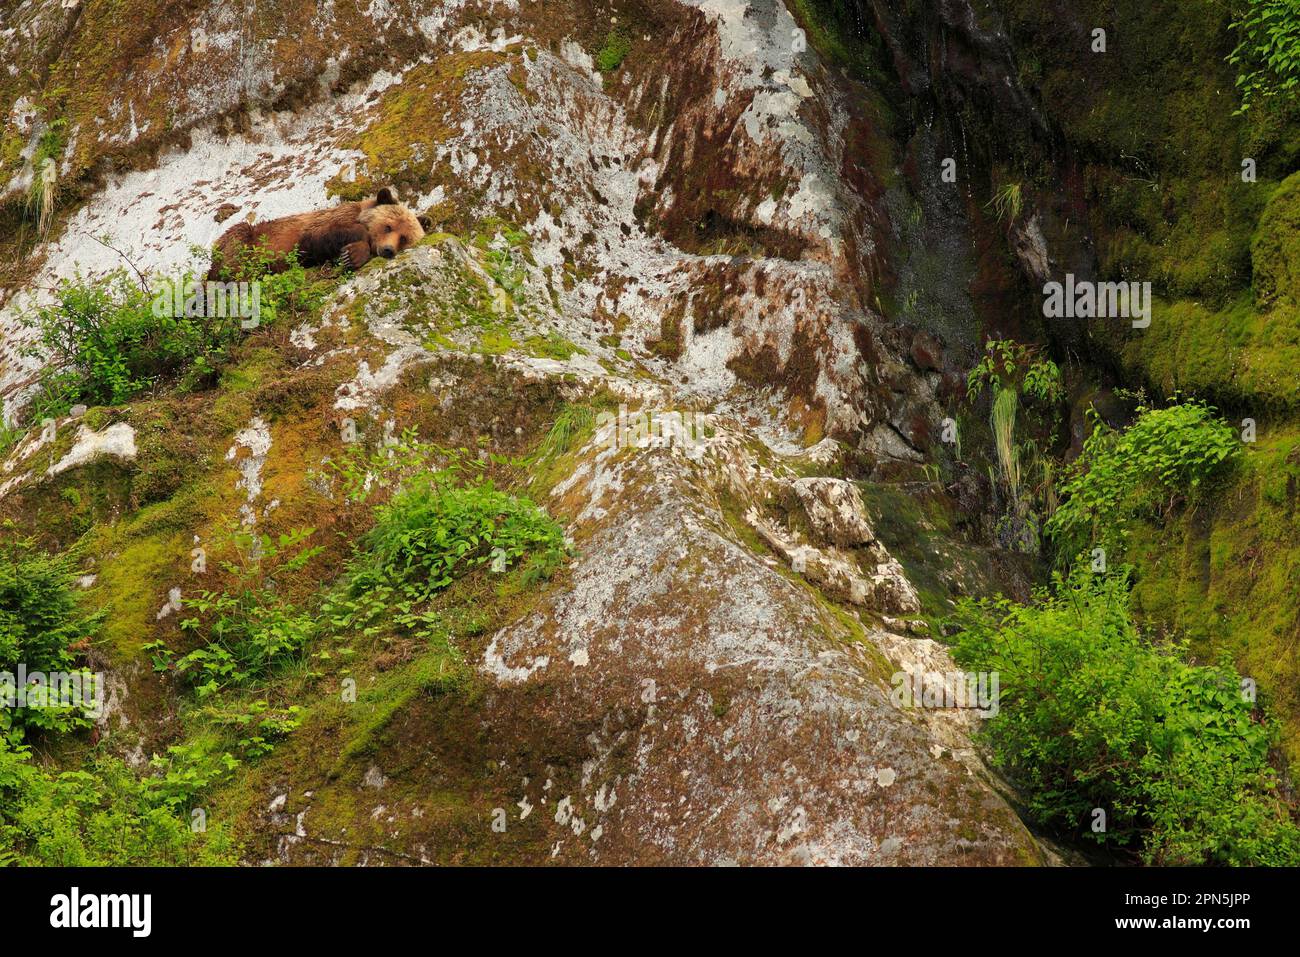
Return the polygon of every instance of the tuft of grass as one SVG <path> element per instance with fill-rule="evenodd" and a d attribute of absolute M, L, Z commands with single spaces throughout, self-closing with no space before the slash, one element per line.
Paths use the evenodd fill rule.
<path fill-rule="evenodd" d="M 993 197 L 985 208 L 992 211 L 999 222 L 1009 226 L 1019 218 L 1023 209 L 1023 192 L 1021 183 L 1009 182 L 996 190 Z"/>
<path fill-rule="evenodd" d="M 27 203 L 29 209 L 35 220 L 38 239 L 44 239 L 48 234 L 57 200 L 57 164 L 66 147 L 67 121 L 61 118 L 52 121 L 40 137 L 32 158 L 33 180 Z"/>
<path fill-rule="evenodd" d="M 1018 404 L 1018 393 L 1013 389 L 1002 389 L 992 403 L 991 422 L 998 464 L 1003 479 L 1007 487 L 1012 505 L 1019 500 L 1021 476 L 1019 453 L 1015 440 L 1015 427 Z"/>
<path fill-rule="evenodd" d="M 595 421 L 595 411 L 591 406 L 570 404 L 562 409 L 548 433 L 538 448 L 537 455 L 539 459 L 552 459 L 568 452 L 574 445 L 577 439 L 590 431 Z"/>

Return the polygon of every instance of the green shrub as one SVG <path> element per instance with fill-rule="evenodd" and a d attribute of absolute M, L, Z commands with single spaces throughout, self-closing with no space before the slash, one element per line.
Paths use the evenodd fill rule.
<path fill-rule="evenodd" d="M 201 737 L 194 741 L 188 741 L 168 747 L 164 756 L 154 755 L 149 763 L 155 774 L 145 779 L 150 802 L 166 808 L 175 814 L 182 813 L 194 803 L 199 795 L 229 780 L 243 763 L 221 742 Z"/>
<path fill-rule="evenodd" d="M 67 143 L 67 119 L 60 117 L 52 120 L 38 139 L 31 161 L 31 166 L 34 174 L 27 195 L 24 212 L 34 220 L 38 236 L 43 237 L 47 235 L 52 224 L 58 194 L 57 175 L 52 175 L 57 169 L 57 163 L 62 156 Z M 47 173 L 47 163 L 51 168 Z"/>
<path fill-rule="evenodd" d="M 1110 430 L 1094 416 L 1094 429 L 1060 489 L 1062 502 L 1044 528 L 1056 544 L 1058 557 L 1068 561 L 1096 542 L 1115 549 L 1121 546 L 1129 519 L 1142 514 L 1159 518 L 1186 501 L 1196 501 L 1204 489 L 1227 470 L 1241 453 L 1242 444 L 1233 429 L 1215 417 L 1215 410 L 1201 401 L 1187 401 L 1163 409 L 1139 408 L 1133 425 L 1121 431 Z"/>
<path fill-rule="evenodd" d="M 1247 0 L 1245 11 L 1232 25 L 1239 35 L 1239 44 L 1227 60 L 1241 70 L 1236 83 L 1242 95 L 1242 106 L 1238 112 L 1247 112 L 1258 98 L 1300 94 L 1300 0 Z"/>
<path fill-rule="evenodd" d="M 118 405 L 163 382 L 174 382 L 183 390 L 211 385 L 245 331 L 236 309 L 226 307 L 224 316 L 196 315 L 199 300 L 206 302 L 206 288 L 192 271 L 174 278 L 133 276 L 120 268 L 97 282 L 79 276 L 59 283 L 52 304 L 37 308 L 22 319 L 36 334 L 26 353 L 44 362 L 31 408 L 35 419 L 64 415 L 74 404 Z M 257 326 L 296 320 L 319 308 L 325 294 L 325 284 L 313 282 L 291 253 L 282 272 L 269 272 L 272 262 L 280 261 L 261 247 L 245 251 L 227 272 L 231 281 L 258 283 Z"/>
<path fill-rule="evenodd" d="M 239 248 L 238 259 L 226 265 L 215 259 L 222 282 L 256 282 L 260 284 L 259 326 L 271 326 L 280 321 L 295 322 L 318 310 L 324 301 L 332 283 L 328 278 L 315 280 L 305 267 L 300 264 L 297 249 L 283 254 L 274 251 L 264 244 Z M 202 248 L 195 248 L 191 251 L 197 258 L 205 254 Z"/>
<path fill-rule="evenodd" d="M 467 634 L 464 615 L 434 602 L 435 597 L 455 581 L 486 563 L 494 573 L 513 572 L 501 585 L 523 589 L 551 575 L 567 550 L 562 527 L 531 501 L 497 490 L 485 474 L 491 465 L 514 471 L 534 463 L 494 454 L 472 454 L 468 448 L 448 448 L 420 440 L 412 429 L 372 449 L 355 442 L 330 466 L 341 479 L 347 502 L 361 504 L 377 493 L 392 492 L 392 498 L 375 510 L 376 523 L 357 547 L 343 583 L 328 596 L 322 609 L 321 623 L 339 640 L 350 633 L 387 642 L 398 634 L 422 640 L 443 655 L 443 662 L 453 666 L 447 677 L 451 685 L 460 680 L 459 655 L 453 636 Z"/>
<path fill-rule="evenodd" d="M 59 283 L 53 304 L 38 309 L 24 319 L 37 335 L 28 352 L 45 361 L 31 409 L 36 419 L 65 414 L 74 404 L 107 405 L 122 404 L 165 378 L 179 378 L 185 386 L 194 386 L 208 378 L 223 361 L 239 333 L 239 320 L 154 314 L 154 295 L 120 269 L 98 283 L 79 277 Z"/>
<path fill-rule="evenodd" d="M 277 743 L 297 729 L 301 723 L 302 707 L 273 708 L 264 698 L 244 704 L 206 706 L 197 713 L 204 721 L 205 730 L 193 739 L 168 747 L 165 756 L 155 756 L 150 762 L 155 774 L 145 780 L 152 801 L 177 813 L 183 813 L 194 806 L 204 794 L 214 787 L 227 782 L 246 761 L 255 760 L 271 752 Z"/>
<path fill-rule="evenodd" d="M 293 705 L 283 709 L 275 709 L 264 699 L 258 699 L 244 706 L 226 707 L 209 707 L 202 713 L 212 727 L 225 729 L 233 736 L 235 750 L 246 759 L 254 759 L 270 752 L 276 742 L 286 737 L 300 726 L 302 710 L 301 706 Z"/>
<path fill-rule="evenodd" d="M 1276 793 L 1277 779 L 1267 760 L 1273 730 L 1242 693 L 1239 675 L 1228 665 L 1209 667 L 1186 664 L 1181 646 L 1154 647 L 1143 640 L 1130 618 L 1125 574 L 1093 575 L 1080 568 L 1069 579 L 1055 578 L 1053 591 L 1041 590 L 1028 606 L 1004 600 L 962 601 L 955 616 L 954 655 L 964 667 L 999 673 L 1000 707 L 982 732 L 996 762 L 1022 791 L 1032 817 L 1043 825 L 1108 846 L 1138 850 L 1145 862 L 1161 864 L 1300 864 L 1300 833 Z M 1093 830 L 1094 808 L 1106 812 L 1105 830 Z"/>
<path fill-rule="evenodd" d="M 527 278 L 527 273 L 520 259 L 512 248 L 502 248 L 488 247 L 484 250 L 483 263 L 484 269 L 494 282 L 510 296 L 512 301 L 517 299 L 524 289 Z"/>
<path fill-rule="evenodd" d="M 427 473 L 415 479 L 386 505 L 378 507 L 376 527 L 365 538 L 363 558 L 354 575 L 354 586 L 365 588 L 381 585 L 400 589 L 408 602 L 421 603 L 473 568 L 489 563 L 498 573 L 519 562 L 535 577 L 547 577 L 562 560 L 565 546 L 563 528 L 530 500 L 509 495 L 496 489 L 490 480 L 480 480 L 462 488 L 450 484 L 445 473 Z"/>
<path fill-rule="evenodd" d="M 33 764 L 25 747 L 13 748 L 0 738 L 0 865 L 75 866 L 155 866 L 236 864 L 233 847 L 219 826 L 197 834 L 187 820 L 161 800 L 151 779 L 140 779 L 122 760 L 97 756 L 80 771 L 52 773 Z"/>
<path fill-rule="evenodd" d="M 74 569 L 66 558 L 49 556 L 33 549 L 31 540 L 11 540 L 0 545 L 0 671 L 16 675 L 20 664 L 25 665 L 27 672 L 72 672 L 75 659 L 69 646 L 94 636 L 102 616 L 86 616 L 80 612 L 75 595 Z M 81 707 L 0 708 L 0 739 L 19 745 L 30 729 L 66 732 L 92 724 Z M 94 681 L 93 676 L 83 672 L 84 681 Z"/>

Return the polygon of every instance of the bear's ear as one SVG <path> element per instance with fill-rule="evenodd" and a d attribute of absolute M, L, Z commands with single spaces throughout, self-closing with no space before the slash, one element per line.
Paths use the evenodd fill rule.
<path fill-rule="evenodd" d="M 419 215 L 417 219 L 422 229 L 423 229 L 427 232 L 432 231 L 434 224 L 430 216 L 424 215 Z"/>
<path fill-rule="evenodd" d="M 376 206 L 396 204 L 397 201 L 393 192 L 389 187 L 384 187 L 379 190 L 377 194 L 376 201 Z"/>

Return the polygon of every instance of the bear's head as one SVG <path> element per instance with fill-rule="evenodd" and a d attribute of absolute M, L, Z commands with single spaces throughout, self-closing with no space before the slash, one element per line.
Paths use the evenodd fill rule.
<path fill-rule="evenodd" d="M 374 199 L 364 201 L 358 218 L 362 226 L 366 229 L 373 255 L 391 259 L 398 253 L 408 248 L 423 238 L 432 225 L 428 217 L 418 216 L 398 201 L 391 189 L 385 187 L 380 190 Z"/>

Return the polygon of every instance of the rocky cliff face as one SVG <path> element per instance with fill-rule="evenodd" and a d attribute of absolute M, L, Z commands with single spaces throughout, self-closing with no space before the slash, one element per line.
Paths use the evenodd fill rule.
<path fill-rule="evenodd" d="M 1205 661 L 1227 652 L 1256 681 L 1284 720 L 1283 749 L 1292 764 L 1300 755 L 1300 706 L 1294 678 L 1300 669 L 1293 638 L 1300 623 L 1288 594 L 1294 590 L 1299 532 L 1294 519 L 1300 444 L 1296 423 L 1294 349 L 1298 317 L 1294 281 L 1299 105 L 1292 95 L 1257 101 L 1243 116 L 1235 80 L 1240 67 L 1228 62 L 1241 35 L 1229 26 L 1242 8 L 1220 3 L 1063 3 L 1020 0 L 981 5 L 957 0 L 901 6 L 860 0 L 850 8 L 880 38 L 918 117 L 896 135 L 936 144 L 926 158 L 951 155 L 970 176 L 963 221 L 946 220 L 945 233 L 961 235 L 963 222 L 977 256 L 970 294 L 982 327 L 992 333 L 1045 343 L 1087 372 L 1072 385 L 1071 453 L 1087 432 L 1084 409 L 1095 408 L 1113 425 L 1124 421 L 1111 389 L 1143 390 L 1151 398 L 1194 395 L 1207 399 L 1239 430 L 1251 453 L 1228 487 L 1200 509 L 1133 530 L 1126 559 L 1136 565 L 1134 604 L 1149 632 L 1187 636 Z M 1044 319 L 1042 286 L 1069 274 L 1086 281 L 1150 283 L 1154 294 L 1149 327 L 1113 319 Z M 1008 184 L 1018 190 L 1020 211 L 1004 222 L 992 223 L 992 199 Z M 950 349 L 961 339 L 945 334 Z"/>
<path fill-rule="evenodd" d="M 0 378 L 8 421 L 20 421 L 41 362 L 20 319 L 61 280 L 123 268 L 174 274 L 239 218 L 264 220 L 393 187 L 438 228 L 414 250 L 342 278 L 330 273 L 310 314 L 250 333 L 212 389 L 154 392 L 31 430 L 8 454 L 0 510 L 51 549 L 76 548 L 87 574 L 85 600 L 110 616 L 91 661 L 111 673 L 114 695 L 97 746 L 136 762 L 211 736 L 211 707 L 148 662 L 158 643 L 182 654 L 193 642 L 178 626 L 185 599 L 224 581 L 194 572 L 191 551 L 231 522 L 273 536 L 308 527 L 324 550 L 279 589 L 305 604 L 342 575 L 351 547 L 375 520 L 329 472 L 348 426 L 371 448 L 406 431 L 495 460 L 532 455 L 529 467 L 501 466 L 495 479 L 565 521 L 573 556 L 551 581 L 498 585 L 485 573 L 459 586 L 443 611 L 473 616 L 441 658 L 404 636 L 313 644 L 309 666 L 241 694 L 303 709 L 299 728 L 202 797 L 207 815 L 239 837 L 247 861 L 334 863 L 460 862 L 1015 864 L 1048 861 L 972 748 L 969 713 L 899 709 L 889 695 L 902 670 L 955 671 L 930 625 L 954 595 L 1024 590 L 1023 561 L 988 549 L 987 484 L 971 470 L 942 487 L 926 466 L 951 460 L 938 435 L 985 334 L 1023 331 L 1115 357 L 1136 354 L 1100 335 L 1044 330 L 1029 293 L 1045 276 L 1113 261 L 1128 233 L 1082 221 L 1118 172 L 1069 159 L 1083 132 L 1059 123 L 1070 88 L 1030 57 L 1085 20 L 1064 10 L 1050 25 L 1009 2 L 999 16 L 958 0 L 905 5 L 859 0 L 828 21 L 821 6 L 765 0 L 246 3 L 33 0 L 9 5 L 0 32 L 7 72 L 0 76 L 0 197 L 7 203 Z M 1027 188 L 1026 212 L 1003 231 L 986 210 L 990 180 L 1020 153 L 1051 169 L 1060 188 Z M 671 415 L 699 426 L 669 442 L 640 441 L 635 426 Z M 43 235 L 28 205 L 52 165 L 55 216 Z M 947 190 L 933 172 L 956 156 L 962 185 Z"/>
<path fill-rule="evenodd" d="M 312 487 L 311 469 L 338 452 L 336 423 L 348 416 L 369 436 L 419 424 L 430 439 L 519 451 L 537 442 L 560 403 L 610 396 L 639 413 L 708 414 L 707 436 L 684 448 L 630 448 L 607 423 L 555 464 L 538 490 L 552 513 L 568 518 L 577 553 L 564 576 L 524 602 L 494 602 L 499 628 L 463 640 L 471 690 L 434 698 L 391 687 L 336 715 L 340 673 L 272 695 L 308 708 L 306 725 L 211 800 L 249 843 L 249 859 L 330 862 L 483 859 L 636 862 L 1022 863 L 1043 857 L 974 756 L 965 719 L 901 711 L 887 700 L 893 674 L 905 665 L 944 663 L 940 646 L 901 630 L 923 607 L 903 567 L 878 540 L 858 490 L 837 476 L 864 454 L 884 465 L 919 460 L 939 374 L 920 375 L 879 311 L 890 150 L 854 82 L 824 64 L 781 4 L 462 4 L 282 5 L 276 17 L 223 4 L 152 11 L 147 4 L 24 4 L 7 25 L 5 172 L 11 201 L 30 190 L 39 153 L 56 135 L 61 214 L 6 284 L 4 384 L 9 417 L 18 417 L 40 356 L 23 356 L 20 314 L 61 278 L 102 275 L 126 261 L 143 271 L 177 270 L 233 217 L 272 218 L 390 183 L 442 225 L 429 244 L 342 284 L 317 316 L 249 351 L 238 388 L 137 402 L 37 432 L 10 453 L 4 511 L 60 546 L 90 526 L 90 599 L 112 615 L 108 644 L 95 652 L 117 689 L 101 746 L 141 758 L 185 737 L 186 694 L 140 666 L 150 639 L 184 646 L 170 610 L 200 586 L 188 556 L 231 513 L 260 530 L 331 525 L 337 495 Z M 367 660 L 361 683 L 418 682 L 421 659 L 408 649 Z M 598 72 L 593 56 L 611 36 L 629 43 L 622 63 Z M 489 303 L 481 316 L 457 311 L 469 288 Z M 87 491 L 88 508 L 67 507 L 75 489 Z M 363 748 L 347 737 L 371 722 Z"/>

